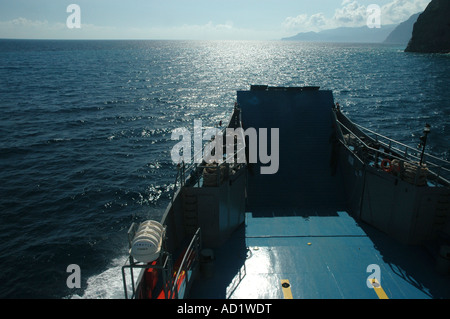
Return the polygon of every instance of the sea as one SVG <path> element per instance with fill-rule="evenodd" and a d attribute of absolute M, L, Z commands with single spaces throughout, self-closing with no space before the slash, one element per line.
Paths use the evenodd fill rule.
<path fill-rule="evenodd" d="M 131 223 L 151 219 L 160 220 L 172 196 L 177 171 L 169 153 L 176 142 L 170 138 L 175 128 L 186 127 L 193 132 L 194 120 L 202 120 L 203 127 L 216 127 L 220 121 L 227 122 L 232 111 L 238 90 L 248 90 L 251 85 L 292 86 L 316 86 L 333 91 L 335 100 L 352 120 L 368 128 L 412 146 L 417 146 L 425 124 L 431 124 L 431 132 L 428 137 L 427 152 L 450 161 L 450 55 L 405 53 L 403 46 L 376 44 L 286 42 L 280 41 L 130 41 L 0 40 L 0 298 L 39 299 L 119 299 L 124 298 L 121 268 L 128 255 L 127 231 Z M 80 288 L 69 284 L 72 271 L 70 265 L 79 266 Z"/>

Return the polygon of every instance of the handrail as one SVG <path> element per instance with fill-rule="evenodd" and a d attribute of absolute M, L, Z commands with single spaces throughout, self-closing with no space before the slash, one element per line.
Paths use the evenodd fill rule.
<path fill-rule="evenodd" d="M 134 299 L 141 281 L 142 271 L 138 278 L 137 282 L 135 282 L 134 277 L 134 268 L 143 269 L 147 269 L 151 268 L 163 270 L 163 278 L 166 278 L 167 276 L 164 271 L 171 272 L 170 255 L 163 246 L 161 249 L 161 251 L 158 263 L 155 265 L 149 263 L 145 263 L 137 261 L 130 253 L 123 266 L 122 267 L 122 277 L 123 285 L 124 289 L 125 299 L 128 299 L 128 287 L 126 277 L 125 269 L 130 269 L 131 285 L 131 299 Z M 131 249 L 133 240 L 136 234 L 136 232 L 139 226 L 136 222 L 133 222 L 129 228 L 128 232 L 127 232 L 129 244 L 129 249 Z M 165 238 L 166 231 L 166 227 L 163 228 L 162 238 Z"/>
<path fill-rule="evenodd" d="M 447 168 L 441 165 L 436 164 L 430 161 L 427 161 L 426 163 L 434 167 L 439 168 L 445 171 L 450 172 L 450 169 Z M 447 164 L 450 165 L 450 163 L 445 160 L 435 157 L 425 152 L 424 157 L 430 157 L 434 159 L 438 159 Z M 385 146 L 386 146 L 391 149 L 400 152 L 402 152 L 403 151 L 399 149 L 388 145 L 387 143 L 380 141 L 378 142 Z M 420 159 L 420 157 L 413 154 L 408 153 L 407 155 L 410 157 L 415 159 L 419 161 Z M 411 149 L 414 149 L 410 147 L 408 147 Z"/>
<path fill-rule="evenodd" d="M 201 235 L 201 230 L 199 227 L 193 236 L 193 237 L 189 245 L 186 250 L 186 252 L 183 257 L 182 261 L 175 277 L 171 289 L 171 296 L 173 296 L 174 290 L 177 298 L 178 300 L 178 281 L 185 266 L 187 260 L 189 260 L 193 252 L 194 252 L 193 247 L 196 241 L 197 243 L 195 250 L 197 258 L 199 258 L 199 254 L 201 239 L 200 241 Z"/>
<path fill-rule="evenodd" d="M 354 123 L 353 124 L 361 129 L 369 132 L 379 137 L 383 138 L 387 140 L 395 143 L 401 146 L 414 151 L 415 152 L 417 152 L 417 149 L 408 145 L 404 144 L 400 142 L 387 137 L 382 135 L 367 128 L 358 124 Z M 446 160 L 432 155 L 428 153 L 425 153 L 426 156 L 445 163 L 445 164 L 450 165 L 450 162 Z M 387 145 L 387 143 L 383 143 L 386 145 Z M 398 149 L 396 149 L 399 151 L 402 151 Z"/>
<path fill-rule="evenodd" d="M 198 169 L 205 168 L 206 166 L 200 164 L 195 162 L 195 160 L 199 154 L 202 155 L 204 151 L 207 144 L 205 144 L 200 151 L 194 154 L 190 162 L 193 163 L 186 167 L 184 162 L 179 163 L 180 167 L 179 169 L 183 172 L 178 171 L 176 176 L 175 181 L 172 199 L 174 198 L 176 193 L 179 188 L 183 187 L 187 180 L 192 174 L 194 172 Z M 239 154 L 239 152 L 245 151 L 245 138 L 243 141 L 244 146 L 236 151 L 236 153 L 233 153 L 232 155 L 233 159 L 235 154 Z M 224 126 L 220 131 L 223 137 L 228 128 L 228 126 Z M 243 127 L 240 119 L 241 118 L 237 119 L 240 125 L 239 127 Z M 231 121 L 235 115 L 234 112 L 230 120 Z M 178 181 L 180 181 L 180 186 L 178 186 Z M 208 167 L 213 169 L 215 167 Z M 233 164 L 239 164 L 238 162 Z M 219 163 L 220 165 L 224 163 Z M 219 169 L 219 166 L 216 168 Z M 220 175 L 220 170 L 219 173 Z"/>
<path fill-rule="evenodd" d="M 344 141 L 339 140 L 339 141 L 345 148 L 351 152 L 353 151 L 347 146 L 349 145 L 346 145 Z M 354 154 L 353 154 L 356 158 L 361 164 L 364 164 L 364 162 L 358 155 Z"/>
<path fill-rule="evenodd" d="M 130 269 L 131 283 L 131 294 L 130 299 L 136 298 L 137 289 L 139 286 L 142 273 L 140 275 L 136 284 L 134 278 L 134 273 L 133 268 L 143 269 L 147 269 L 152 268 L 156 269 L 167 270 L 168 265 L 170 256 L 166 251 L 163 251 L 160 257 L 161 261 L 161 265 L 153 265 L 142 263 L 132 261 L 132 257 L 127 258 L 124 265 L 122 267 L 122 277 L 123 285 L 124 289 L 125 299 L 129 299 L 128 292 L 128 287 L 126 279 L 125 269 Z"/>
<path fill-rule="evenodd" d="M 376 153 L 377 159 L 379 154 L 405 162 L 409 163 L 415 167 L 420 167 L 414 159 L 418 160 L 418 157 L 410 154 L 406 151 L 404 157 L 400 157 L 396 155 L 391 153 L 387 153 L 374 148 L 368 145 L 357 135 L 350 129 L 341 122 L 336 118 L 336 122 L 345 129 L 353 136 L 367 149 Z M 435 177 L 437 179 L 441 178 L 444 182 L 448 183 L 448 180 L 442 176 L 441 171 L 450 172 L 450 170 L 442 165 L 439 165 L 430 161 L 427 161 L 427 164 L 433 167 L 438 169 L 438 174 L 431 172 Z M 350 122 L 352 124 L 359 128 L 363 129 L 375 134 L 379 137 L 385 138 L 389 141 L 394 143 L 416 151 L 418 151 L 409 146 L 394 140 L 372 131 L 360 125 Z M 376 142 L 385 149 L 397 151 L 398 153 L 402 153 L 402 150 L 392 146 L 392 143 L 388 144 L 386 142 L 380 141 L 376 138 Z M 431 157 L 431 158 L 440 160 L 442 162 L 450 165 L 450 162 L 436 157 L 426 153 L 425 155 Z"/>
<path fill-rule="evenodd" d="M 355 134 L 348 128 L 342 123 L 338 120 L 337 119 L 338 124 L 339 124 L 351 133 L 351 135 L 355 137 L 358 141 L 362 143 L 364 147 L 377 153 L 381 154 L 400 160 L 405 161 L 415 166 L 416 166 L 416 163 L 415 163 L 410 160 L 406 158 L 402 158 L 392 154 L 389 154 L 374 148 L 368 145 Z"/>

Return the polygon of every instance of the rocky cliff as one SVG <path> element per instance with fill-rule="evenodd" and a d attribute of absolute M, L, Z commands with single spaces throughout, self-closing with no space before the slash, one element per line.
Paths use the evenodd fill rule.
<path fill-rule="evenodd" d="M 399 44 L 404 45 L 406 46 L 410 40 L 412 36 L 413 27 L 421 13 L 417 13 L 417 14 L 412 15 L 408 20 L 402 23 L 395 28 L 386 39 L 383 43 L 392 44 Z"/>
<path fill-rule="evenodd" d="M 446 53 L 450 52 L 450 0 L 432 0 L 424 12 L 420 15 L 415 24 L 413 30 L 412 37 L 405 51 L 408 52 L 436 53 Z"/>

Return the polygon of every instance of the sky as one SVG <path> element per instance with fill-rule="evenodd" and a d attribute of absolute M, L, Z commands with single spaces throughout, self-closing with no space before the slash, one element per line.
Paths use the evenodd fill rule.
<path fill-rule="evenodd" d="M 201 40 L 275 40 L 294 35 L 300 32 L 318 31 L 345 26 L 362 26 L 367 24 L 368 14 L 367 9 L 369 5 L 375 4 L 381 8 L 381 25 L 397 24 L 406 20 L 412 15 L 425 9 L 432 0 L 68 0 L 0 0 L 0 38 L 51 39 L 178 39 Z M 66 10 L 72 4 L 76 4 L 80 11 Z"/>

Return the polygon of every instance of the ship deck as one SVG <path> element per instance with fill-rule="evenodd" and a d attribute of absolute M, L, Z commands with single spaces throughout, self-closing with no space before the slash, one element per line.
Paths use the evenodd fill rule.
<path fill-rule="evenodd" d="M 291 299 L 405 299 L 450 298 L 449 284 L 450 280 L 449 276 L 441 275 L 436 271 L 435 261 L 426 248 L 407 246 L 391 239 L 368 225 L 360 225 L 344 211 L 325 211 L 307 212 L 296 209 L 281 209 L 261 208 L 256 211 L 246 213 L 246 222 L 226 244 L 215 250 L 214 275 L 197 281 L 191 292 L 191 298 L 197 299 Z M 378 288 L 369 288 L 366 281 L 376 273 Z"/>
<path fill-rule="evenodd" d="M 436 263 L 429 251 L 421 246 L 406 246 L 370 226 L 350 216 L 343 183 L 347 177 L 338 166 L 334 171 L 331 163 L 333 126 L 331 110 L 334 103 L 331 91 L 270 90 L 238 91 L 238 102 L 242 110 L 242 121 L 245 127 L 264 128 L 279 128 L 279 147 L 279 171 L 274 175 L 265 175 L 260 173 L 261 164 L 249 165 L 245 224 L 223 245 L 215 249 L 214 276 L 196 281 L 191 292 L 191 298 L 271 299 L 276 298 L 311 299 L 430 298 L 450 298 L 450 277 L 441 275 L 436 270 Z M 369 287 L 367 283 L 369 278 L 376 277 L 377 288 Z"/>

